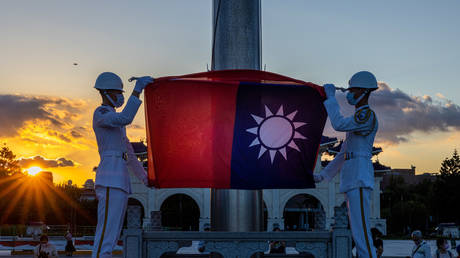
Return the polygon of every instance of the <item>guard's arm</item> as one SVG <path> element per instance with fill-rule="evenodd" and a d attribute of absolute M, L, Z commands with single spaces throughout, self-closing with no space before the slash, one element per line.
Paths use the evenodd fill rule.
<path fill-rule="evenodd" d="M 331 97 L 324 101 L 324 105 L 326 109 L 331 122 L 332 127 L 337 131 L 348 132 L 371 130 L 372 126 L 372 122 L 374 118 L 373 115 L 366 121 L 362 123 L 359 123 L 356 121 L 354 116 L 345 117 L 341 114 L 339 106 L 335 97 Z"/>
<path fill-rule="evenodd" d="M 142 102 L 140 99 L 132 95 L 128 100 L 122 112 L 107 112 L 107 109 L 99 108 L 96 121 L 97 125 L 101 127 L 122 127 L 130 124 L 133 120 Z"/>
<path fill-rule="evenodd" d="M 132 146 L 127 137 L 125 139 L 127 151 L 127 157 L 128 155 L 127 161 L 127 165 L 128 169 L 132 171 L 137 178 L 147 186 L 148 182 L 147 174 L 141 163 L 137 158 L 135 154 Z"/>
<path fill-rule="evenodd" d="M 342 149 L 336 156 L 320 173 L 320 174 L 326 181 L 327 182 L 331 181 L 337 174 L 341 169 L 345 160 L 344 158 L 344 154 L 343 147 Z"/>

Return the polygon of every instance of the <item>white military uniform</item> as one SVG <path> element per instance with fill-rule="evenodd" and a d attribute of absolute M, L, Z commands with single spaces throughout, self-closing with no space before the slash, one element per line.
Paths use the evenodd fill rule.
<path fill-rule="evenodd" d="M 339 106 L 335 97 L 330 97 L 323 103 L 326 109 L 333 127 L 337 131 L 347 132 L 345 140 L 340 151 L 332 161 L 322 170 L 320 174 L 326 181 L 330 181 L 340 170 L 341 177 L 340 184 L 340 192 L 345 193 L 349 214 L 349 219 L 358 257 L 376 257 L 376 253 L 372 241 L 370 229 L 369 218 L 371 192 L 374 186 L 374 171 L 371 159 L 374 140 L 378 127 L 377 118 L 372 110 L 366 105 L 360 107 L 355 110 L 354 116 L 346 117 L 342 116 Z"/>
<path fill-rule="evenodd" d="M 430 246 L 426 241 L 422 241 L 419 245 L 415 245 L 412 250 L 411 255 L 412 258 L 431 258 L 431 250 Z"/>
<path fill-rule="evenodd" d="M 124 220 L 128 197 L 131 192 L 131 186 L 128 170 L 131 170 L 142 182 L 147 183 L 147 175 L 142 165 L 134 154 L 133 149 L 126 135 L 126 131 L 125 126 L 131 123 L 135 116 L 142 102 L 136 96 L 131 96 L 122 112 L 117 113 L 113 107 L 105 105 L 98 106 L 95 111 L 93 117 L 93 129 L 95 133 L 98 145 L 98 150 L 101 158 L 96 174 L 96 194 L 98 201 L 98 222 L 94 241 L 92 258 L 108 257 L 112 257 L 112 251 L 117 243 Z"/>

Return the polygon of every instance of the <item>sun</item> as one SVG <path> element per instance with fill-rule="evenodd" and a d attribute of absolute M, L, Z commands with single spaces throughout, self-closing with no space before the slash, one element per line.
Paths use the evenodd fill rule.
<path fill-rule="evenodd" d="M 34 166 L 32 167 L 31 167 L 27 169 L 26 170 L 29 176 L 30 175 L 34 176 L 36 175 L 42 171 L 42 169 L 40 167 Z"/>
<path fill-rule="evenodd" d="M 286 147 L 289 147 L 300 152 L 299 148 L 293 140 L 296 139 L 308 139 L 297 131 L 296 129 L 307 124 L 302 122 L 293 122 L 294 118 L 297 113 L 297 110 L 287 115 L 284 115 L 283 106 L 282 104 L 278 111 L 274 115 L 266 105 L 265 107 L 265 117 L 261 117 L 251 114 L 251 115 L 258 125 L 259 126 L 247 129 L 246 131 L 257 136 L 249 146 L 250 147 L 260 145 L 258 160 L 268 149 L 272 165 L 277 152 L 281 153 L 285 160 L 287 160 Z"/>

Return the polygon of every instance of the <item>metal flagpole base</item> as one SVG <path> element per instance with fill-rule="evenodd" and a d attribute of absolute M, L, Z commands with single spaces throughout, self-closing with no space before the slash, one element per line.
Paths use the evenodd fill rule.
<path fill-rule="evenodd" d="M 258 231 L 263 231 L 263 203 L 262 190 L 246 190 L 224 189 L 211 189 L 211 227 L 213 231 L 245 232 Z"/>

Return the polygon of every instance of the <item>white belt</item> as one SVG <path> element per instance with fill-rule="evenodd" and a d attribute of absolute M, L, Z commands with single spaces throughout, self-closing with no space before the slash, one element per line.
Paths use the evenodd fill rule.
<path fill-rule="evenodd" d="M 344 155 L 344 159 L 347 160 L 353 159 L 358 157 L 370 159 L 372 156 L 371 154 L 364 152 L 345 152 Z"/>
<path fill-rule="evenodd" d="M 99 154 L 101 155 L 99 156 L 103 157 L 112 156 L 116 157 L 120 157 L 124 159 L 126 161 L 128 158 L 127 152 L 117 151 L 105 151 Z"/>

